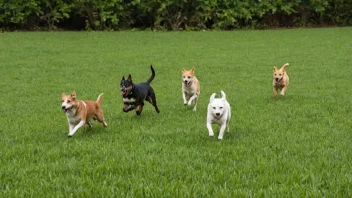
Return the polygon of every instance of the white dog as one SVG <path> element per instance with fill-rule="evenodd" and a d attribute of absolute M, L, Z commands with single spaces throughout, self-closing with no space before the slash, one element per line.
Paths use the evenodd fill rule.
<path fill-rule="evenodd" d="M 220 127 L 220 132 L 218 138 L 218 139 L 222 140 L 223 138 L 224 132 L 227 127 L 227 132 L 229 132 L 229 124 L 231 116 L 231 113 L 230 104 L 227 102 L 225 93 L 221 90 L 221 98 L 215 98 L 216 94 L 217 93 L 213 93 L 210 98 L 210 103 L 208 104 L 207 121 L 207 125 L 206 123 L 209 132 L 209 136 L 214 136 L 213 130 L 212 128 L 212 124 L 217 123 Z"/>

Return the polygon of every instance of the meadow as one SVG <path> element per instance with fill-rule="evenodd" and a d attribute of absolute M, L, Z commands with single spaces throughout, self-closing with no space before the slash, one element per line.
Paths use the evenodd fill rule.
<path fill-rule="evenodd" d="M 13 32 L 0 34 L 0 126 L 0 197 L 352 197 L 352 122 L 351 118 L 352 108 L 352 28 L 328 28 L 324 29 L 307 29 L 219 32 L 215 31 L 191 32 Z M 61 92 L 68 94 L 74 90 L 77 94 L 77 98 L 95 100 L 100 93 L 104 93 L 102 105 L 108 125 L 106 129 L 99 123 L 94 121 L 92 130 L 87 125 L 79 129 L 72 138 L 67 138 L 68 130 L 67 119 L 61 108 Z M 122 77 L 131 74 L 135 83 L 146 81 L 151 74 L 150 67 L 152 63 L 157 75 L 150 85 L 155 89 L 160 114 L 156 113 L 150 104 L 146 103 L 141 116 L 136 116 L 135 112 L 124 113 L 119 84 Z M 206 127 L 206 113 L 210 95 L 215 92 L 219 94 L 223 89 L 232 108 L 231 132 L 225 133 L 223 141 L 217 139 L 219 126 L 213 126 L 216 137 L 209 137 Z M 184 106 L 181 91 L 181 69 L 193 67 L 201 85 L 201 91 L 197 111 L 193 112 L 192 107 Z M 274 65 L 280 66 L 289 62 L 290 85 L 285 96 L 275 100 L 272 93 L 272 73 Z"/>

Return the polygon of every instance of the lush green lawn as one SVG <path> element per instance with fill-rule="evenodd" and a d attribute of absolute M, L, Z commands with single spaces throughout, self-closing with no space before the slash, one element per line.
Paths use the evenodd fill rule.
<path fill-rule="evenodd" d="M 122 197 L 300 197 L 352 197 L 352 94 L 352 28 L 331 29 L 309 29 L 258 31 L 212 32 L 96 32 L 8 33 L 0 34 L 0 126 L 0 197 L 107 197 L 111 196 Z M 105 92 L 102 105 L 108 125 L 106 129 L 96 121 L 91 131 L 85 125 L 71 138 L 67 138 L 68 130 L 67 119 L 61 109 L 61 92 L 70 93 L 75 89 L 78 98 L 95 100 L 100 93 Z M 155 69 L 157 75 L 151 84 L 155 90 L 160 113 L 156 113 L 148 102 L 139 118 L 134 112 L 123 113 L 119 82 L 123 75 L 131 74 L 135 82 L 146 81 L 150 75 L 150 63 Z M 211 94 L 224 89 L 232 108 L 231 132 L 225 134 L 223 142 L 209 136 L 205 125 L 207 105 Z M 184 107 L 181 92 L 181 69 L 193 67 L 202 86 L 197 112 L 193 112 L 191 107 Z M 291 63 L 288 69 L 291 83 L 286 96 L 275 101 L 272 92 L 272 65 L 280 66 L 287 62 Z M 218 136 L 218 127 L 214 126 L 215 136 Z"/>

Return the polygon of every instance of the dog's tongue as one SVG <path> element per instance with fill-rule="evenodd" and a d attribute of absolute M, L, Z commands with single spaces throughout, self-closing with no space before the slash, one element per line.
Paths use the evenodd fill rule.
<path fill-rule="evenodd" d="M 184 85 L 187 86 L 188 86 L 188 83 L 185 82 Z"/>
<path fill-rule="evenodd" d="M 121 93 L 123 94 L 121 95 L 125 95 L 126 91 L 122 91 Z"/>

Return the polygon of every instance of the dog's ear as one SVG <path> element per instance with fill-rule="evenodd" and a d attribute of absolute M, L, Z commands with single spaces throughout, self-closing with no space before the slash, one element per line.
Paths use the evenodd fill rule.
<path fill-rule="evenodd" d="M 71 93 L 71 96 L 74 100 L 76 97 L 76 91 L 75 90 Z"/>
<path fill-rule="evenodd" d="M 275 72 L 278 70 L 276 66 L 274 66 L 273 69 L 274 73 Z"/>
<path fill-rule="evenodd" d="M 224 91 L 221 90 L 221 95 L 223 100 L 226 100 L 226 93 L 225 95 Z"/>
<path fill-rule="evenodd" d="M 127 79 L 128 82 L 132 82 L 132 78 L 130 74 L 129 75 Z"/>
<path fill-rule="evenodd" d="M 184 68 L 182 68 L 182 72 L 185 72 L 187 70 Z"/>
<path fill-rule="evenodd" d="M 125 79 L 124 75 L 121 80 L 125 80 Z"/>
<path fill-rule="evenodd" d="M 63 99 L 65 97 L 65 93 L 63 91 L 62 96 Z"/>
<path fill-rule="evenodd" d="M 282 69 L 283 72 L 286 72 L 286 67 L 289 66 L 289 63 L 287 63 L 283 65 L 281 69 Z"/>
<path fill-rule="evenodd" d="M 191 70 L 190 70 L 193 75 L 194 73 L 194 68 L 193 66 Z"/>
<path fill-rule="evenodd" d="M 210 102 L 211 102 L 215 99 L 216 93 L 213 93 L 210 97 Z"/>

